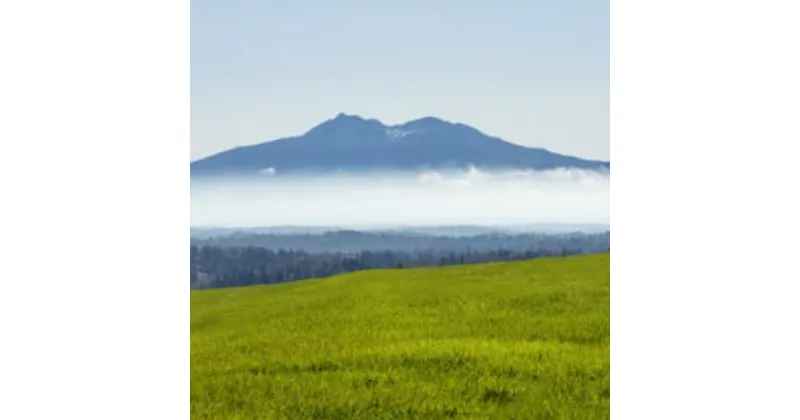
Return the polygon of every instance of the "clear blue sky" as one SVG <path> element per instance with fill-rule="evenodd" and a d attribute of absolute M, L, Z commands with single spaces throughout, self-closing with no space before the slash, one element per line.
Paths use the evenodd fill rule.
<path fill-rule="evenodd" d="M 475 1 L 412 0 L 404 1 L 356 0 L 191 0 L 191 159 L 195 159 L 230 148 L 300 134 L 340 112 L 378 119 L 390 125 L 426 115 L 468 124 L 509 141 L 587 158 L 609 159 L 609 3 L 602 0 L 509 0 Z"/>

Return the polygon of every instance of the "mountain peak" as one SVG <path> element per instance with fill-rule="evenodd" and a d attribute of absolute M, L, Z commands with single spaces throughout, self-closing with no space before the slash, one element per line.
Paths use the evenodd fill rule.
<path fill-rule="evenodd" d="M 345 124 L 362 124 L 366 123 L 373 126 L 384 126 L 381 122 L 375 119 L 369 118 L 365 118 L 359 115 L 355 114 L 350 114 L 342 112 L 338 112 L 334 117 L 327 120 L 320 124 L 321 125 L 328 123 Z"/>
<path fill-rule="evenodd" d="M 430 116 L 426 116 L 417 119 L 406 122 L 404 125 L 451 125 L 452 123 L 446 121 L 439 118 L 434 117 Z"/>
<path fill-rule="evenodd" d="M 407 122 L 410 123 L 418 123 L 439 124 L 451 124 L 451 123 L 442 119 L 436 117 L 430 116 L 426 116 Z"/>
<path fill-rule="evenodd" d="M 369 132 L 377 130 L 383 130 L 384 126 L 379 121 L 372 119 L 366 119 L 357 115 L 340 112 L 336 116 L 325 121 L 319 124 L 306 133 L 309 134 L 331 136 L 364 135 Z"/>
<path fill-rule="evenodd" d="M 611 165 L 607 162 L 594 161 L 556 154 L 546 150 L 521 146 L 485 134 L 470 126 L 429 116 L 394 125 L 386 125 L 375 119 L 339 112 L 334 116 L 318 124 L 303 135 L 229 150 L 192 163 L 192 174 L 214 175 L 219 174 L 258 174 L 266 168 L 272 173 L 319 173 L 344 170 L 364 173 L 385 170 L 417 171 L 423 169 L 448 169 L 469 167 L 543 170 L 557 168 L 575 168 L 608 171 Z"/>
<path fill-rule="evenodd" d="M 427 116 L 403 123 L 400 127 L 407 129 L 426 131 L 434 131 L 445 130 L 454 127 L 456 124 L 434 117 Z"/>
<path fill-rule="evenodd" d="M 364 120 L 363 118 L 355 114 L 351 115 L 343 112 L 339 112 L 332 120 Z"/>

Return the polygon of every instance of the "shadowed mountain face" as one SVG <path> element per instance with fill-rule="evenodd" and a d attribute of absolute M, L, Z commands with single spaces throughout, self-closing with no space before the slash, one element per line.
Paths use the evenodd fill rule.
<path fill-rule="evenodd" d="M 339 114 L 334 118 L 319 124 L 303 135 L 232 149 L 191 163 L 191 177 L 229 175 L 244 176 L 262 173 L 279 174 L 301 173 L 399 171 L 464 169 L 471 166 L 486 169 L 530 169 L 541 170 L 567 168 L 605 171 L 609 169 L 609 162 L 586 160 L 553 153 L 543 149 L 523 147 L 483 133 L 467 125 L 451 123 L 430 116 L 389 127 L 374 119 L 365 119 L 353 115 Z"/>

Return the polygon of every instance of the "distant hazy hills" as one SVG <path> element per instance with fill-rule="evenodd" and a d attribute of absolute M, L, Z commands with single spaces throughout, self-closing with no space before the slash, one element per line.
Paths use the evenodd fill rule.
<path fill-rule="evenodd" d="M 302 135 L 228 150 L 190 163 L 192 178 L 223 175 L 244 176 L 261 174 L 278 175 L 291 173 L 399 171 L 463 169 L 472 166 L 484 169 L 531 169 L 542 170 L 562 168 L 572 168 L 605 171 L 609 170 L 609 162 L 589 160 L 553 153 L 544 149 L 524 147 L 483 133 L 467 125 L 447 122 L 437 118 L 427 117 L 388 127 L 377 120 L 339 113 L 335 118 L 323 122 Z"/>
<path fill-rule="evenodd" d="M 358 227 L 324 226 L 311 227 L 297 226 L 282 226 L 238 228 L 210 227 L 192 227 L 190 233 L 192 238 L 198 239 L 255 235 L 321 235 L 329 233 L 346 232 L 357 232 L 367 234 L 375 234 L 436 237 L 467 237 L 497 234 L 501 235 L 542 234 L 600 233 L 610 231 L 610 226 L 606 224 L 543 224 L 491 226 L 464 225 L 456 226 L 410 226 Z"/>

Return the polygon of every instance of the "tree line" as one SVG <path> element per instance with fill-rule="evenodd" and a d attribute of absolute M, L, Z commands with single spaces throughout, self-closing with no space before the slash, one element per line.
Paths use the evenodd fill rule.
<path fill-rule="evenodd" d="M 610 248 L 608 233 L 590 235 L 562 236 L 558 241 L 541 241 L 523 246 L 482 249 L 473 243 L 473 248 L 465 249 L 457 247 L 441 249 L 434 248 L 405 250 L 401 249 L 385 249 L 363 250 L 356 252 L 313 252 L 295 249 L 281 249 L 275 250 L 255 245 L 235 246 L 222 246 L 217 244 L 191 245 L 190 256 L 191 289 L 241 286 L 259 284 L 279 283 L 311 278 L 326 277 L 342 273 L 371 269 L 440 266 L 529 259 L 548 256 L 563 256 L 588 253 L 608 252 Z M 598 241 L 598 237 L 606 239 Z"/>
<path fill-rule="evenodd" d="M 580 248 L 595 250 L 607 249 L 610 239 L 610 232 L 594 233 L 521 233 L 515 234 L 493 233 L 465 236 L 444 236 L 407 233 L 396 233 L 338 230 L 324 233 L 306 233 L 286 234 L 235 232 L 230 234 L 203 238 L 199 237 L 191 237 L 191 244 L 198 246 L 242 247 L 253 246 L 276 250 L 300 250 L 312 253 L 337 252 L 346 253 L 355 253 L 367 250 L 387 250 L 411 252 L 424 251 L 450 252 L 487 251 L 502 249 L 518 251 L 542 249 Z"/>

